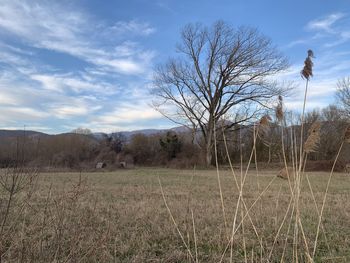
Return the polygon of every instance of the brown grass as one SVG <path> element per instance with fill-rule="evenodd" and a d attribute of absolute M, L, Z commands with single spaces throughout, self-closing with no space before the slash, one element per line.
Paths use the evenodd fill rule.
<path fill-rule="evenodd" d="M 227 231 L 223 222 L 220 195 L 214 170 L 200 170 L 139 169 L 105 173 L 73 173 L 43 174 L 39 176 L 37 186 L 30 199 L 26 199 L 26 190 L 16 197 L 4 229 L 5 234 L 1 240 L 2 262 L 191 262 L 191 258 L 169 217 L 158 182 L 158 176 L 162 183 L 163 193 L 173 217 L 195 261 L 202 262 L 219 262 L 223 256 L 223 262 L 229 262 L 230 255 L 229 251 L 223 255 L 227 242 Z M 287 234 L 289 216 L 285 218 L 286 223 L 279 229 L 284 217 L 292 213 L 291 198 L 288 181 L 275 179 L 276 171 L 259 171 L 260 194 L 256 179 L 256 171 L 248 171 L 243 196 L 252 223 L 247 217 L 244 221 L 244 231 L 235 232 L 232 252 L 233 262 L 258 262 L 267 260 L 271 254 L 270 262 L 276 262 L 284 252 L 284 262 L 291 262 L 292 253 L 293 230 Z M 328 250 L 322 230 L 320 234 L 314 262 L 337 262 L 350 262 L 350 230 L 349 226 L 350 210 L 350 177 L 337 173 L 333 176 L 324 210 L 323 223 L 330 249 Z M 304 232 L 311 248 L 315 237 L 318 217 L 312 196 L 304 179 L 301 184 L 303 193 L 300 198 L 301 214 Z M 236 208 L 237 201 L 239 196 L 232 173 L 228 171 L 220 171 L 227 223 L 231 228 Z M 308 173 L 318 207 L 321 207 L 329 173 Z M 239 209 L 236 226 L 236 230 L 247 211 Z M 8 193 L 1 190 L 1 213 Z M 240 172 L 235 170 L 238 182 L 242 180 Z M 263 188 L 267 190 L 261 195 Z M 244 235 L 244 248 L 242 241 Z"/>

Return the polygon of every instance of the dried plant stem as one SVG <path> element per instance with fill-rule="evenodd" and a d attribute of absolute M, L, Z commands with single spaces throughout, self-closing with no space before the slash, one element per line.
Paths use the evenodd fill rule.
<path fill-rule="evenodd" d="M 259 175 L 258 170 L 258 166 L 257 155 L 256 146 L 254 149 L 254 156 L 256 175 L 257 184 L 258 192 L 260 192 L 259 176 L 257 175 Z M 254 144 L 256 144 L 256 134 L 255 136 L 256 131 L 255 124 L 254 127 Z"/>
<path fill-rule="evenodd" d="M 195 166 L 193 169 L 193 173 L 192 173 L 188 189 L 187 202 L 187 208 L 186 223 L 185 227 L 186 227 L 185 231 L 187 235 L 187 240 L 189 245 L 190 243 L 190 232 L 189 230 L 190 226 L 189 226 L 190 224 L 187 219 L 192 209 L 191 210 L 191 205 L 192 191 L 193 187 L 192 186 L 195 173 Z"/>
<path fill-rule="evenodd" d="M 230 156 L 228 150 L 226 138 L 224 130 L 223 131 L 223 138 L 226 152 L 231 170 L 238 192 L 239 190 L 239 195 L 236 206 L 234 217 L 232 225 L 232 233 L 233 233 L 235 228 L 238 210 L 239 204 L 240 204 L 241 194 L 240 188 L 238 182 L 237 177 L 234 171 Z M 230 263 L 232 263 L 233 255 L 233 236 L 231 236 L 230 248 Z M 221 261 L 222 261 L 225 254 L 224 252 L 221 259 Z"/>
<path fill-rule="evenodd" d="M 263 248 L 261 245 L 260 252 L 260 263 L 263 263 L 263 256 L 262 258 L 263 253 L 263 249 L 261 248 Z M 262 242 L 262 241 L 261 240 L 261 242 Z"/>
<path fill-rule="evenodd" d="M 282 126 L 281 132 L 281 136 L 282 152 L 283 156 L 284 166 L 286 170 L 287 174 L 288 183 L 292 196 L 294 196 L 294 192 L 292 188 L 290 176 L 288 169 L 286 154 L 285 150 L 284 139 L 284 127 Z"/>
<path fill-rule="evenodd" d="M 193 230 L 194 243 L 195 247 L 195 262 L 198 263 L 198 254 L 197 243 L 197 239 L 195 227 L 195 223 L 194 219 L 193 210 L 191 209 L 192 224 Z"/>
<path fill-rule="evenodd" d="M 241 201 L 244 208 L 247 213 L 248 218 L 251 224 L 255 234 L 259 241 L 260 245 L 261 249 L 262 248 L 262 244 L 261 239 L 256 228 L 252 219 L 248 211 L 248 209 L 245 202 L 243 198 L 243 194 L 242 181 L 241 182 L 241 187 L 238 183 L 237 177 L 235 172 L 234 171 L 232 163 L 230 157 L 227 145 L 226 137 L 224 131 L 223 132 L 223 137 L 226 153 L 229 163 L 231 171 L 233 175 L 234 179 L 237 189 L 239 192 L 239 199 L 237 203 L 236 210 L 233 222 L 235 222 L 232 224 L 235 225 L 236 221 L 236 220 L 239 204 L 240 200 Z M 230 259 L 232 260 L 233 241 L 231 242 L 230 251 Z M 233 232 L 235 228 L 235 227 L 233 226 L 232 230 Z M 256 141 L 257 140 L 254 140 L 254 145 Z M 242 180 L 242 175 L 241 178 Z"/>
<path fill-rule="evenodd" d="M 246 247 L 245 232 L 244 226 L 243 215 L 243 207 L 241 207 L 241 219 L 242 225 L 241 223 L 242 236 L 242 240 L 243 248 L 245 263 L 247 263 L 247 258 Z"/>
<path fill-rule="evenodd" d="M 298 226 L 297 222 L 295 222 L 294 221 L 294 226 L 293 243 L 293 259 L 295 259 L 295 262 L 298 263 Z M 297 215 L 295 215 L 295 221 L 298 219 Z M 297 214 L 297 210 L 296 212 L 295 214 Z"/>
<path fill-rule="evenodd" d="M 316 235 L 315 239 L 313 252 L 312 256 L 314 259 L 316 252 L 318 239 L 320 227 L 321 225 L 323 214 L 326 200 L 330 184 L 333 174 L 335 166 L 339 157 L 339 156 L 344 144 L 344 141 L 343 141 L 340 146 L 333 164 L 328 180 L 324 196 L 318 222 Z"/>
<path fill-rule="evenodd" d="M 313 191 L 311 183 L 309 179 L 309 177 L 307 173 L 305 173 L 305 177 L 306 177 L 309 188 L 312 196 L 315 207 L 317 212 L 317 216 L 319 217 L 320 215 L 320 211 L 319 211 L 315 196 Z M 324 235 L 325 241 L 327 247 L 329 252 L 332 253 L 330 249 L 330 248 L 327 237 L 323 224 L 321 222 L 321 228 Z M 305 166 L 307 159 L 307 154 L 306 154 L 304 166 L 304 172 L 305 170 Z M 331 257 L 332 262 L 334 262 L 334 261 Z"/>
<path fill-rule="evenodd" d="M 254 151 L 254 157 L 256 174 L 257 188 L 258 192 L 260 192 L 259 174 L 258 166 L 257 155 L 257 151 L 255 146 Z M 256 144 L 256 138 L 255 133 L 257 132 L 254 124 L 254 137 L 253 137 L 255 141 L 254 140 L 254 144 Z M 260 209 L 260 213 L 262 213 L 262 204 L 261 202 Z"/>
<path fill-rule="evenodd" d="M 291 216 L 289 220 L 288 228 L 287 230 L 286 237 L 283 250 L 281 258 L 280 263 L 283 263 L 284 261 L 284 257 L 287 245 L 289 232 L 290 232 L 290 227 L 291 229 L 292 223 L 293 215 L 295 211 L 295 202 L 293 202 L 292 210 L 291 212 Z"/>
<path fill-rule="evenodd" d="M 275 226 L 277 226 L 278 218 L 278 214 L 279 200 L 281 193 L 282 187 L 282 183 L 279 188 L 279 189 L 276 200 L 276 208 L 275 206 L 276 213 L 275 222 Z"/>
<path fill-rule="evenodd" d="M 193 261 L 194 261 L 194 258 L 191 251 L 184 238 L 175 220 L 169 207 L 167 203 L 163 189 L 160 179 L 158 175 L 158 180 L 162 196 L 163 200 L 169 215 L 180 237 L 185 247 L 188 252 L 188 253 Z"/>
<path fill-rule="evenodd" d="M 233 257 L 233 243 L 235 232 L 237 217 L 239 207 L 241 198 L 241 194 L 240 192 L 237 202 L 234 217 L 232 225 L 232 232 L 231 237 L 222 255 L 220 262 L 222 262 L 223 259 L 226 252 L 228 248 L 229 245 L 230 247 L 230 263 L 232 263 Z"/>
<path fill-rule="evenodd" d="M 306 251 L 307 252 L 305 252 L 309 260 L 309 262 L 313 263 L 313 259 L 311 258 L 308 245 L 307 241 L 303 228 L 300 217 L 299 218 L 298 224 L 299 224 L 302 235 L 303 238 Z"/>
<path fill-rule="evenodd" d="M 223 137 L 225 149 L 226 153 L 229 163 L 230 168 L 236 185 L 238 191 L 240 190 L 239 183 L 238 185 L 238 180 L 235 172 L 234 171 L 233 167 L 229 153 L 227 144 L 226 137 L 224 131 L 223 132 Z"/>
<path fill-rule="evenodd" d="M 237 177 L 235 172 L 234 171 L 232 163 L 229 154 L 226 139 L 224 132 L 223 131 L 223 136 L 224 144 L 226 152 L 227 158 L 228 158 L 231 171 L 234 178 L 235 183 L 237 190 L 240 194 L 241 193 L 241 189 L 238 183 Z M 259 241 L 260 245 L 261 247 L 262 245 L 262 243 L 260 241 L 261 240 L 259 236 L 258 232 L 249 213 L 248 214 L 248 218 Z M 248 211 L 248 209 L 243 197 L 243 195 L 241 195 L 240 198 L 246 212 Z M 243 189 L 242 190 L 243 192 Z"/>
<path fill-rule="evenodd" d="M 291 197 L 285 214 L 283 219 L 281 223 L 275 236 L 273 244 L 268 257 L 268 261 L 270 261 L 270 259 L 271 259 L 275 244 L 276 244 L 278 237 L 283 226 L 286 220 L 290 209 L 293 202 L 293 197 Z"/>
<path fill-rule="evenodd" d="M 299 157 L 299 164 L 297 164 L 297 170 L 295 174 L 295 197 L 296 211 L 295 216 L 293 241 L 294 245 L 293 253 L 295 259 L 297 263 L 298 261 L 298 242 L 299 232 L 298 234 L 299 226 L 302 228 L 302 225 L 300 219 L 300 210 L 299 203 L 301 188 L 301 178 L 303 162 L 304 155 L 303 152 L 303 141 L 304 123 L 305 111 L 307 94 L 308 88 L 309 80 L 307 77 L 306 81 L 304 97 L 302 114 L 301 117 L 301 127 L 300 136 Z M 304 240 L 304 243 L 306 243 L 306 240 Z"/>
<path fill-rule="evenodd" d="M 302 236 L 304 243 L 306 251 L 306 253 L 310 261 L 313 262 L 313 259 L 311 258 L 309 249 L 306 237 L 304 231 L 300 216 L 300 214 L 299 215 L 298 222 L 302 235 Z M 305 173 L 305 169 L 307 158 L 307 154 L 303 155 L 302 165 L 303 169 L 301 173 L 300 172 L 299 181 L 299 194 L 300 196 L 301 184 L 301 175 Z M 299 205 L 299 201 L 298 199 L 298 203 Z M 300 211 L 298 212 L 300 213 Z"/>
<path fill-rule="evenodd" d="M 277 177 L 273 177 L 270 181 L 269 183 L 259 195 L 256 199 L 251 205 L 248 210 L 245 214 L 243 218 L 243 221 L 249 214 L 249 213 L 256 204 L 266 192 Z M 239 228 L 241 223 L 237 226 L 237 230 Z"/>
<path fill-rule="evenodd" d="M 308 89 L 309 79 L 306 80 L 305 92 L 304 96 L 303 109 L 301 117 L 301 125 L 300 142 L 300 153 L 299 172 L 299 174 L 302 168 L 301 166 L 302 164 L 303 145 L 303 136 L 304 126 L 305 110 L 307 94 Z"/>
<path fill-rule="evenodd" d="M 226 237 L 227 235 L 227 239 L 229 239 L 229 235 L 227 231 L 227 223 L 225 209 L 224 201 L 223 196 L 221 184 L 219 169 L 218 158 L 217 148 L 216 131 L 216 124 L 214 121 L 214 144 L 215 158 L 216 170 L 218 183 L 220 196 L 222 212 L 223 216 L 225 231 L 224 230 Z"/>
<path fill-rule="evenodd" d="M 218 262 L 222 262 L 222 261 L 227 250 L 232 242 L 233 242 L 234 236 L 237 232 L 241 226 L 242 223 L 256 204 L 260 199 L 266 192 L 277 177 L 273 177 L 268 184 L 251 205 L 247 211 L 244 215 L 242 220 L 235 228 L 233 227 L 231 237 L 222 254 L 221 260 Z M 242 196 L 239 196 L 239 198 L 237 202 L 238 203 L 239 203 L 241 199 L 240 197 Z M 233 226 L 235 226 L 236 223 L 234 219 L 234 221 Z M 236 214 L 234 218 L 238 217 L 236 216 Z M 236 211 L 237 213 L 237 209 L 236 207 Z M 232 262 L 231 260 L 230 262 Z"/>

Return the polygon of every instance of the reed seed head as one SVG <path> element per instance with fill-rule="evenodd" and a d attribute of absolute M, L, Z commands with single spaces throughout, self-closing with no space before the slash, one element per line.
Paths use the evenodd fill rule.
<path fill-rule="evenodd" d="M 259 128 L 258 133 L 261 135 L 267 135 L 265 134 L 269 131 L 270 125 L 270 121 L 272 120 L 270 116 L 266 114 L 267 115 L 265 115 L 260 119 L 259 124 Z"/>
<path fill-rule="evenodd" d="M 314 122 L 308 131 L 309 135 L 304 145 L 304 151 L 307 153 L 315 152 L 319 143 L 320 139 L 320 133 L 321 123 L 319 122 Z"/>
<path fill-rule="evenodd" d="M 304 62 L 304 67 L 301 72 L 301 76 L 306 79 L 309 80 L 309 78 L 313 76 L 313 63 L 311 58 L 314 58 L 314 54 L 312 50 L 309 50 L 307 51 L 308 55 Z"/>
<path fill-rule="evenodd" d="M 308 57 L 314 58 L 314 54 L 312 50 L 310 49 L 306 52 L 308 53 Z"/>
<path fill-rule="evenodd" d="M 267 115 L 265 115 L 261 118 L 259 122 L 260 126 L 264 127 L 268 127 L 271 120 L 271 117 L 270 116 L 266 114 Z"/>
<path fill-rule="evenodd" d="M 279 122 L 283 122 L 282 121 L 284 117 L 283 106 L 283 98 L 280 94 L 278 97 L 278 103 L 275 109 L 275 113 L 276 117 Z"/>

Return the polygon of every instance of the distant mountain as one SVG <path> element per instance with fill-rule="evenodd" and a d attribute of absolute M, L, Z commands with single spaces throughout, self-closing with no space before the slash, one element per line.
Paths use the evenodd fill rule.
<path fill-rule="evenodd" d="M 96 133 L 91 133 L 93 134 L 89 135 L 98 140 L 100 140 L 104 139 L 107 135 L 106 133 L 98 132 L 94 132 Z"/>
<path fill-rule="evenodd" d="M 175 132 L 178 133 L 190 132 L 191 130 L 191 129 L 185 126 L 179 126 L 177 127 L 171 128 L 170 130 Z"/>
<path fill-rule="evenodd" d="M 133 135 L 137 134 L 152 135 L 161 133 L 165 133 L 169 131 L 172 131 L 177 133 L 181 133 L 190 131 L 191 130 L 184 126 L 178 126 L 180 127 L 176 127 L 168 129 L 146 129 L 130 131 L 120 132 L 122 134 L 127 137 L 131 137 Z"/>
<path fill-rule="evenodd" d="M 119 133 L 128 138 L 131 137 L 136 134 L 142 134 L 148 136 L 148 135 L 152 135 L 166 132 L 168 130 L 160 129 L 140 129 L 142 130 L 127 131 L 123 131 Z"/>
<path fill-rule="evenodd" d="M 142 134 L 147 136 L 161 133 L 165 133 L 168 131 L 172 131 L 177 133 L 181 133 L 190 131 L 190 129 L 184 126 L 173 127 L 175 128 L 165 129 L 144 129 L 129 131 L 124 131 L 112 133 L 104 133 L 98 132 L 92 133 L 92 136 L 100 141 L 108 136 L 115 136 L 120 135 L 124 136 L 127 140 L 131 138 L 133 135 L 138 134 Z"/>
<path fill-rule="evenodd" d="M 40 137 L 49 136 L 49 135 L 44 133 L 35 131 L 27 130 L 0 130 L 0 138 L 1 138 L 20 137 L 24 135 L 26 136 L 33 137 Z"/>
<path fill-rule="evenodd" d="M 101 140 L 107 137 L 108 136 L 113 136 L 120 134 L 126 137 L 127 140 L 131 138 L 133 135 L 137 134 L 152 135 L 161 133 L 165 133 L 168 131 L 173 131 L 177 133 L 181 133 L 190 131 L 187 127 L 183 126 L 179 126 L 174 128 L 166 129 L 144 129 L 129 131 L 123 131 L 115 133 L 108 133 L 110 134 L 100 132 L 96 132 L 91 134 L 92 135 L 86 135 L 95 138 L 93 139 Z M 56 136 L 61 134 L 54 135 L 50 135 L 45 133 L 35 131 L 27 130 L 26 131 L 20 130 L 0 130 L 0 139 L 3 138 L 11 138 L 20 137 L 24 135 L 24 134 L 28 137 L 33 137 L 31 138 L 39 137 Z M 67 133 L 62 133 L 65 134 Z"/>

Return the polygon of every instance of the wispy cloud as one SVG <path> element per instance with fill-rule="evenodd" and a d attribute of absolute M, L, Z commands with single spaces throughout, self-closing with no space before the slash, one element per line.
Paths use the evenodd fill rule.
<path fill-rule="evenodd" d="M 306 28 L 310 30 L 320 30 L 325 31 L 328 33 L 335 33 L 335 31 L 333 27 L 334 24 L 342 18 L 346 16 L 345 15 L 344 13 L 332 13 L 334 14 L 329 14 L 328 16 L 314 20 L 310 21 L 307 25 Z"/>
<path fill-rule="evenodd" d="M 83 77 L 70 74 L 32 74 L 28 76 L 33 80 L 39 83 L 42 88 L 46 90 L 50 90 L 62 93 L 69 91 L 72 91 L 76 93 L 79 93 L 87 91 L 92 94 L 94 93 L 98 93 L 110 95 L 116 93 L 117 89 L 111 83 L 105 82 L 97 78 L 94 78 L 90 76 L 85 76 Z M 84 79 L 86 77 L 89 79 Z"/>
<path fill-rule="evenodd" d="M 119 54 L 120 45 L 115 47 L 111 46 L 107 47 L 104 46 L 106 38 L 112 35 L 118 38 L 126 34 L 130 37 L 130 34 L 148 36 L 156 30 L 148 24 L 136 21 L 118 21 L 114 25 L 110 26 L 99 23 L 94 23 L 93 19 L 86 14 L 79 12 L 72 12 L 56 2 L 42 2 L 34 4 L 24 1 L 4 1 L 0 10 L 0 28 L 5 33 L 9 35 L 18 37 L 17 41 L 22 41 L 34 47 L 65 53 L 71 56 L 76 57 L 94 65 L 103 67 L 107 70 L 123 74 L 138 74 L 148 67 L 153 53 L 152 51 L 143 50 L 139 47 L 135 48 L 126 55 L 124 47 Z M 110 34 L 105 34 L 106 32 L 98 29 L 103 25 Z"/>
<path fill-rule="evenodd" d="M 0 117 L 0 121 L 6 122 L 11 121 L 9 122 L 21 120 L 22 121 L 27 120 L 25 121 L 32 120 L 41 120 L 50 116 L 49 115 L 46 111 L 41 111 L 37 109 L 27 107 L 11 106 L 0 106 L 0 111 L 6 113 L 4 116 L 3 113 Z"/>
<path fill-rule="evenodd" d="M 314 19 L 304 26 L 306 36 L 290 42 L 287 46 L 287 48 L 305 47 L 304 55 L 306 56 L 306 50 L 310 48 L 314 50 L 316 57 L 314 60 L 314 68 L 313 70 L 314 76 L 311 80 L 308 95 L 307 109 L 311 109 L 315 107 L 322 107 L 326 106 L 330 103 L 334 103 L 334 95 L 336 88 L 336 84 L 339 79 L 349 75 L 350 61 L 349 56 L 350 52 L 346 45 L 341 45 L 350 41 L 350 33 L 349 29 L 350 23 L 348 14 L 339 12 L 335 13 L 331 13 L 325 16 Z M 300 77 L 300 70 L 302 69 L 304 57 L 300 57 L 292 66 L 290 70 L 279 77 L 283 79 L 291 80 L 295 82 L 296 89 L 293 96 L 287 101 L 286 106 L 291 109 L 300 109 L 303 102 L 304 82 Z"/>
<path fill-rule="evenodd" d="M 48 109 L 51 114 L 51 116 L 54 116 L 61 119 L 68 119 L 71 117 L 83 116 L 92 114 L 95 111 L 100 109 L 101 107 L 99 106 L 89 107 L 88 103 L 81 101 L 82 102 L 78 102 L 78 104 L 65 103 L 57 104 L 53 104 L 48 106 Z"/>
<path fill-rule="evenodd" d="M 114 24 L 114 25 L 109 27 L 105 29 L 105 32 L 109 34 L 134 34 L 147 36 L 156 32 L 156 29 L 153 27 L 148 23 L 143 23 L 139 21 L 135 20 L 130 20 L 132 21 L 119 21 Z"/>
<path fill-rule="evenodd" d="M 43 124 L 49 121 L 59 130 L 81 124 L 100 125 L 95 127 L 88 127 L 94 130 L 102 126 L 106 130 L 116 130 L 112 127 L 128 129 L 136 122 L 158 118 L 147 104 L 148 97 L 143 98 L 143 108 L 139 110 L 130 108 L 131 101 L 145 91 L 156 54 L 154 50 L 144 47 L 141 40 L 154 34 L 157 29 L 150 24 L 137 19 L 109 21 L 92 16 L 78 8 L 71 2 L 40 1 L 34 4 L 30 1 L 0 1 L 1 5 L 0 12 L 0 69 L 0 108 L 2 113 L 0 117 L 1 122 L 0 127 L 21 127 L 25 125 L 33 127 L 47 127 Z M 75 58 L 75 68 L 65 68 L 70 64 L 63 61 Z M 142 92 L 136 91 L 139 86 Z"/>
<path fill-rule="evenodd" d="M 349 25 L 350 27 L 349 15 L 341 12 L 332 13 L 322 17 L 314 19 L 307 23 L 303 29 L 307 31 L 307 35 L 298 39 L 292 41 L 284 47 L 291 48 L 300 45 L 320 45 L 324 48 L 331 48 L 345 43 L 350 41 L 350 34 Z"/>
<path fill-rule="evenodd" d="M 143 120 L 158 119 L 162 117 L 158 112 L 152 109 L 141 107 L 143 108 L 129 107 L 131 108 L 127 108 L 117 109 L 111 112 L 104 115 L 97 117 L 97 121 L 104 124 L 108 123 L 110 124 L 115 123 L 113 124 L 124 123 L 131 123 L 137 121 Z"/>

